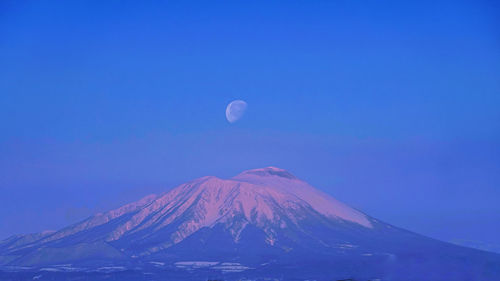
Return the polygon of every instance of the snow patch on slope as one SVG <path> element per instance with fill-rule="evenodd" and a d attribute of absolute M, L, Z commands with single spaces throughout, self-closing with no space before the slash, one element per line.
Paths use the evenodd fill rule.
<path fill-rule="evenodd" d="M 283 192 L 287 192 L 306 202 L 317 211 L 327 216 L 341 219 L 357 223 L 371 229 L 372 225 L 366 215 L 350 207 L 328 195 L 316 189 L 305 182 L 298 179 L 285 170 L 274 167 L 263 168 L 246 171 L 234 177 L 233 180 L 241 181 L 269 187 Z"/>

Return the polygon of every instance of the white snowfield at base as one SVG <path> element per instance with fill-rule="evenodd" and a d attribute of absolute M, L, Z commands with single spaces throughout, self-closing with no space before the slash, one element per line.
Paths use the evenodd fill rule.
<path fill-rule="evenodd" d="M 178 268 L 190 269 L 209 268 L 215 270 L 219 270 L 223 272 L 241 272 L 252 268 L 243 265 L 239 263 L 229 262 L 224 262 L 204 261 L 184 261 L 180 262 L 173 263 Z"/>
<path fill-rule="evenodd" d="M 95 270 L 95 271 L 100 272 L 108 272 L 123 271 L 127 270 L 127 268 L 123 266 L 108 266 L 104 267 L 101 267 Z"/>
<path fill-rule="evenodd" d="M 164 266 L 165 264 L 164 262 L 152 261 L 149 262 L 149 263 L 156 266 Z"/>
<path fill-rule="evenodd" d="M 190 267 L 197 268 L 208 267 L 213 266 L 218 264 L 220 262 L 202 261 L 183 261 L 181 262 L 177 262 L 174 264 L 178 267 Z"/>

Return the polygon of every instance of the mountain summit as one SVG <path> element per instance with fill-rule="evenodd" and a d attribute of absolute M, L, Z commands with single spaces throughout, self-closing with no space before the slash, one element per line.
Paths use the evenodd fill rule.
<path fill-rule="evenodd" d="M 108 212 L 97 214 L 83 221 L 55 232 L 15 236 L 0 242 L 0 264 L 7 266 L 46 266 L 65 263 L 90 267 L 117 264 L 134 265 L 153 262 L 175 266 L 180 262 L 193 261 L 215 262 L 228 261 L 249 270 L 271 272 L 294 265 L 315 263 L 313 268 L 322 268 L 324 272 L 350 274 L 357 265 L 363 264 L 367 273 L 384 275 L 388 269 L 394 275 L 406 264 L 418 269 L 414 274 L 421 274 L 420 270 L 440 268 L 439 273 L 443 270 L 463 270 L 463 262 L 472 264 L 474 269 L 480 268 L 487 278 L 490 273 L 489 264 L 500 265 L 500 259 L 498 255 L 455 246 L 418 235 L 381 222 L 351 207 L 316 189 L 285 170 L 273 166 L 245 171 L 230 179 L 222 179 L 211 176 L 199 178 L 178 186 L 164 194 L 148 196 L 138 201 Z"/>

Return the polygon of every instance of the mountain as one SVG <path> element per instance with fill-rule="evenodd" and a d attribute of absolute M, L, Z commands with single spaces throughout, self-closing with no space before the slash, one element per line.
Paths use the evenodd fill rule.
<path fill-rule="evenodd" d="M 408 280 L 500 280 L 500 255 L 453 245 L 425 237 L 384 223 L 342 203 L 306 183 L 283 169 L 268 167 L 246 171 L 230 179 L 222 179 L 211 176 L 193 180 L 160 195 L 150 195 L 138 201 L 108 212 L 97 214 L 85 220 L 55 232 L 14 236 L 0 242 L 0 264 L 5 274 L 19 279 L 21 273 L 33 279 L 41 270 L 53 280 L 66 279 L 69 273 L 74 278 L 95 274 L 95 281 L 107 274 L 121 274 L 120 280 L 141 280 L 148 273 L 158 279 L 169 278 L 176 280 L 199 280 L 205 276 L 237 280 L 243 277 L 256 279 L 270 277 L 288 280 L 346 278 Z"/>

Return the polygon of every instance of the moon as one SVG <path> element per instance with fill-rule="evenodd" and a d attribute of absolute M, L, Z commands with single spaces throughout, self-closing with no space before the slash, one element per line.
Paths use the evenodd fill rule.
<path fill-rule="evenodd" d="M 227 105 L 226 112 L 226 116 L 227 120 L 231 123 L 233 123 L 239 120 L 244 114 L 247 107 L 247 103 L 245 101 L 241 100 L 235 100 L 231 102 Z"/>

